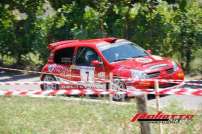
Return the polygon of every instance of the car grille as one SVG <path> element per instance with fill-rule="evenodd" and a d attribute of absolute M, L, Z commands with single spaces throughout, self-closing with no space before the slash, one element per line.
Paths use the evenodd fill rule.
<path fill-rule="evenodd" d="M 168 69 L 166 70 L 168 74 L 172 74 L 174 72 L 173 68 Z"/>
<path fill-rule="evenodd" d="M 151 78 L 158 77 L 160 75 L 160 71 L 156 71 L 158 72 L 147 73 L 147 78 Z M 172 68 L 170 68 L 165 71 L 169 74 L 172 74 L 174 71 L 174 69 Z"/>
<path fill-rule="evenodd" d="M 166 83 L 168 84 L 159 85 L 159 88 L 164 88 L 173 87 L 177 85 L 176 83 Z"/>
<path fill-rule="evenodd" d="M 160 74 L 159 70 L 158 72 L 147 73 L 147 78 L 151 78 L 158 77 Z"/>

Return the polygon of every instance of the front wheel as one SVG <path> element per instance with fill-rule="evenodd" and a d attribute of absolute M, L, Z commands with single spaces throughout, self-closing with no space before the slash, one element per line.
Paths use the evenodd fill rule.
<path fill-rule="evenodd" d="M 119 79 L 114 79 L 113 81 L 112 88 L 115 92 L 122 91 L 126 90 L 126 84 L 122 81 Z M 112 98 L 114 101 L 124 101 L 125 100 L 127 96 L 125 94 L 121 94 L 115 93 Z"/>
<path fill-rule="evenodd" d="M 148 100 L 156 99 L 156 98 L 155 94 L 148 94 L 147 97 Z M 161 95 L 158 97 L 165 97 L 169 95 L 167 94 L 163 94 L 165 95 Z"/>
<path fill-rule="evenodd" d="M 54 83 L 55 84 L 52 83 L 50 84 L 41 84 L 41 89 L 44 90 L 58 90 L 59 89 L 59 85 Z M 57 81 L 55 77 L 52 75 L 45 75 L 42 77 L 42 81 L 47 82 L 54 82 L 52 81 L 56 82 Z"/>

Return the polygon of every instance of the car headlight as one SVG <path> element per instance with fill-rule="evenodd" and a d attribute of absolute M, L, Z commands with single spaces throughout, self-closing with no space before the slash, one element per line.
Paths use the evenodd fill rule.
<path fill-rule="evenodd" d="M 172 62 L 174 72 L 175 71 L 177 71 L 178 67 L 177 62 L 176 64 L 173 60 Z"/>
<path fill-rule="evenodd" d="M 131 70 L 132 78 L 137 79 L 145 79 L 146 77 L 146 73 L 144 71 L 136 70 Z"/>

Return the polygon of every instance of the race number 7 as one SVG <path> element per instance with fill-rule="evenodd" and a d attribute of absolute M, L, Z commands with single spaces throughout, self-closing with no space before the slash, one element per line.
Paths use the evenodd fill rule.
<path fill-rule="evenodd" d="M 82 82 L 83 81 L 94 81 L 94 70 L 81 69 L 80 72 Z"/>
<path fill-rule="evenodd" d="M 89 80 L 89 72 L 86 72 L 87 80 L 88 82 Z"/>

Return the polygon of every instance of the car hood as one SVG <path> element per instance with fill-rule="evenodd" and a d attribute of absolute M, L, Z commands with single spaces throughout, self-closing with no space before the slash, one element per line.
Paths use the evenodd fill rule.
<path fill-rule="evenodd" d="M 157 70 L 162 70 L 160 69 L 168 68 L 172 67 L 172 64 L 170 59 L 161 57 L 159 56 L 153 55 L 151 55 L 149 56 L 137 58 L 133 58 L 126 60 L 115 62 L 112 64 L 116 69 L 121 69 L 119 70 L 126 69 L 135 69 L 144 71 L 149 72 Z"/>

